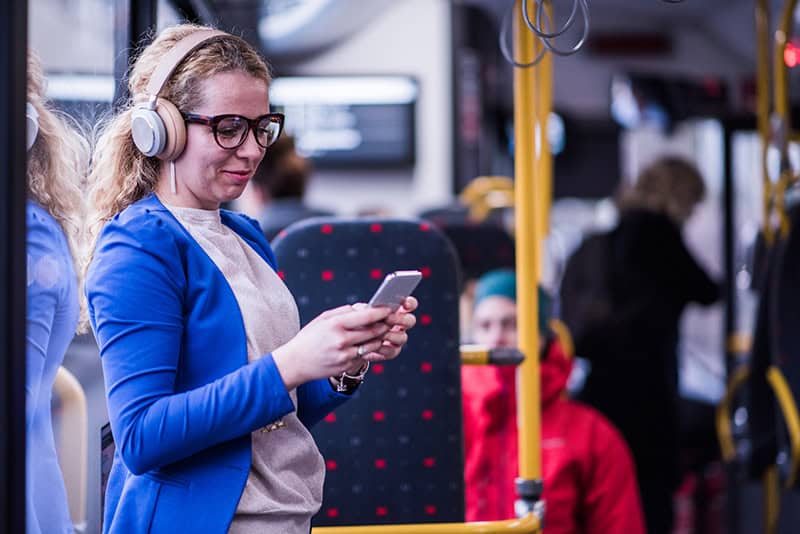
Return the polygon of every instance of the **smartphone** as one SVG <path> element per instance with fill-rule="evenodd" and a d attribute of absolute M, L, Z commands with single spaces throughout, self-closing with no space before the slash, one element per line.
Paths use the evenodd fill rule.
<path fill-rule="evenodd" d="M 383 281 L 372 297 L 369 302 L 369 306 L 374 307 L 389 307 L 393 312 L 399 308 L 404 301 L 412 292 L 421 280 L 422 276 L 421 271 L 411 270 L 397 271 L 387 274 Z"/>

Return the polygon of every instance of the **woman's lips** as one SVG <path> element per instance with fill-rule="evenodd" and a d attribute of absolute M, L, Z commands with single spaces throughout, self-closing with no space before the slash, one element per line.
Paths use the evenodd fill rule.
<path fill-rule="evenodd" d="M 227 176 L 235 181 L 240 182 L 247 182 L 250 178 L 252 174 L 250 171 L 241 171 L 223 170 L 222 172 Z"/>

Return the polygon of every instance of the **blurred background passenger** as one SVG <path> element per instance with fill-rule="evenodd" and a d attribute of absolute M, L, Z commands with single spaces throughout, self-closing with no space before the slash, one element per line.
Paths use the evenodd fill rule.
<path fill-rule="evenodd" d="M 617 430 L 599 412 L 565 397 L 565 389 L 573 363 L 550 327 L 550 296 L 539 287 L 539 313 L 541 386 L 542 472 L 547 513 L 544 534 L 609 533 L 644 534 L 644 527 L 632 459 L 625 443 Z M 514 518 L 514 480 L 518 475 L 518 447 L 515 378 L 515 366 L 462 366 L 462 375 L 465 445 L 466 518 L 469 522 Z M 517 348 L 516 280 L 514 271 L 503 269 L 484 274 L 476 284 L 473 320 L 473 341 L 492 347 Z"/>
<path fill-rule="evenodd" d="M 78 133 L 50 107 L 45 95 L 45 80 L 41 64 L 35 56 L 28 55 L 27 118 L 28 180 L 27 222 L 26 433 L 27 448 L 26 463 L 26 487 L 27 533 L 57 534 L 73 532 L 63 476 L 58 462 L 51 416 L 52 389 L 58 369 L 79 323 L 79 285 L 74 260 L 80 255 L 80 222 L 83 215 L 81 186 L 85 162 L 86 144 Z"/>
<path fill-rule="evenodd" d="M 619 199 L 620 219 L 616 227 L 608 233 L 588 237 L 569 260 L 561 287 L 563 318 L 573 333 L 577 354 L 589 360 L 593 365 L 580 398 L 604 413 L 620 430 L 630 446 L 635 460 L 648 530 L 651 534 L 670 533 L 673 525 L 672 495 L 680 482 L 678 404 L 678 328 L 681 315 L 687 303 L 711 304 L 719 298 L 719 288 L 692 256 L 683 240 L 682 227 L 704 197 L 705 185 L 697 169 L 683 159 L 665 156 L 644 169 L 632 187 L 622 193 Z"/>
<path fill-rule="evenodd" d="M 332 215 L 330 212 L 309 207 L 305 203 L 303 198 L 312 172 L 312 164 L 295 150 L 295 139 L 288 135 L 282 135 L 267 151 L 256 172 L 248 189 L 248 199 L 244 201 L 253 206 L 251 215 L 257 218 L 267 239 L 271 241 L 279 232 L 291 224 L 310 217 Z"/>

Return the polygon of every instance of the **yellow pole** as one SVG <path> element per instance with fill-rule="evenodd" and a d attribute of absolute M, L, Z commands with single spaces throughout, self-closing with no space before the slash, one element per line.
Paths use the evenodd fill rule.
<path fill-rule="evenodd" d="M 787 68 L 784 61 L 784 51 L 793 26 L 793 17 L 797 0 L 787 0 L 781 16 L 780 25 L 775 35 L 774 73 L 775 79 L 774 89 L 775 93 L 775 111 L 785 126 L 785 130 L 787 134 L 791 130 L 789 118 L 789 104 L 788 97 Z"/>
<path fill-rule="evenodd" d="M 770 74 L 769 63 L 770 59 L 769 36 L 769 9 L 768 0 L 758 0 L 756 6 L 756 34 L 757 56 L 757 123 L 762 145 L 761 150 L 761 162 L 763 190 L 762 194 L 763 224 L 764 237 L 769 245 L 773 242 L 773 236 L 768 215 L 771 203 L 771 184 L 767 162 L 767 157 L 770 138 Z"/>
<path fill-rule="evenodd" d="M 549 219 L 553 194 L 553 160 L 547 135 L 549 116 L 552 110 L 552 87 L 553 57 L 552 53 L 546 53 L 536 68 L 537 113 L 539 118 L 538 123 L 541 134 L 540 152 L 538 156 L 536 176 L 537 204 L 539 227 L 539 244 L 541 250 L 541 242 L 549 233 Z M 545 5 L 549 17 L 552 7 L 549 3 Z"/>
<path fill-rule="evenodd" d="M 776 534 L 778 531 L 778 525 L 780 513 L 780 486 L 778 468 L 776 465 L 770 465 L 762 476 L 763 492 L 762 498 L 763 514 L 763 534 Z"/>
<path fill-rule="evenodd" d="M 793 177 L 789 161 L 788 150 L 788 140 L 792 130 L 789 106 L 788 70 L 784 58 L 784 53 L 794 22 L 794 14 L 797 0 L 786 0 L 780 21 L 780 25 L 775 35 L 774 68 L 775 113 L 780 125 L 780 132 L 777 136 L 781 156 L 780 173 L 776 187 L 771 187 L 772 204 L 778 216 L 780 224 L 781 236 L 785 237 L 789 230 L 789 221 L 785 211 L 784 198 L 785 192 Z M 770 220 L 770 213 L 765 213 L 765 220 Z"/>
<path fill-rule="evenodd" d="M 516 261 L 519 347 L 526 357 L 518 372 L 519 477 L 525 480 L 541 481 L 541 468 L 540 445 L 541 440 L 540 417 L 540 392 L 538 350 L 539 342 L 537 325 L 538 321 L 537 292 L 540 233 L 536 215 L 536 189 L 534 184 L 535 156 L 536 151 L 534 126 L 536 121 L 535 71 L 531 68 L 515 68 L 514 76 L 515 190 Z M 514 14 L 515 59 L 524 64 L 534 59 L 534 36 L 525 26 L 519 0 L 515 0 Z"/>

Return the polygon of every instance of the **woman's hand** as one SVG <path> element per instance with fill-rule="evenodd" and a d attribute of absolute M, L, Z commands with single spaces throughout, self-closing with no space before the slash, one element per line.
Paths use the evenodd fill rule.
<path fill-rule="evenodd" d="M 288 391 L 304 383 L 320 378 L 342 375 L 345 371 L 353 372 L 363 366 L 368 355 L 388 353 L 392 358 L 396 356 L 405 340 L 398 335 L 406 336 L 404 332 L 391 332 L 395 328 L 407 328 L 415 322 L 410 313 L 416 306 L 416 300 L 408 311 L 399 311 L 390 315 L 389 309 L 346 305 L 323 312 L 303 328 L 286 344 L 273 351 L 272 355 Z M 387 340 L 402 341 L 393 354 L 391 350 L 384 347 Z M 401 315 L 412 319 L 399 319 Z M 390 347 L 395 345 L 390 341 Z"/>
<path fill-rule="evenodd" d="M 413 328 L 416 323 L 416 317 L 412 314 L 418 306 L 418 302 L 416 298 L 412 297 L 407 297 L 400 308 L 395 312 L 389 315 L 383 322 L 390 328 L 381 338 L 381 343 L 378 349 L 366 354 L 363 359 L 370 362 L 374 362 L 390 360 L 397 357 L 408 339 L 407 330 Z"/>

